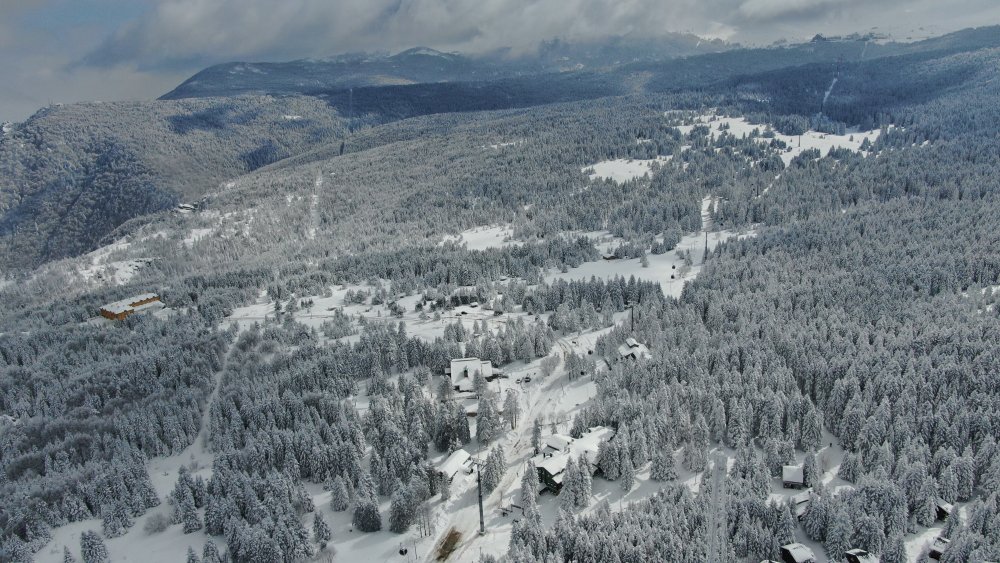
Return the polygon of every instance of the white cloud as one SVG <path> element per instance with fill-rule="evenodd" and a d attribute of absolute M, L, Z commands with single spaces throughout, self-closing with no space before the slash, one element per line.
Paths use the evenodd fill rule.
<path fill-rule="evenodd" d="M 904 38 L 943 33 L 968 26 L 1000 23 L 1000 3 L 995 0 L 636 0 L 281 0 L 22 0 L 0 3 L 0 112 L 0 119 L 22 118 L 48 101 L 156 97 L 206 65 L 233 60 L 282 60 L 326 56 L 349 51 L 394 51 L 418 45 L 477 53 L 504 46 L 528 52 L 540 41 L 557 37 L 574 41 L 611 35 L 653 36 L 668 31 L 692 32 L 709 37 L 761 44 L 782 38 L 799 41 L 817 33 L 832 34 L 866 31 L 876 26 Z M 105 14 L 127 14 L 101 28 L 92 21 L 74 27 L 67 11 L 86 12 L 86 3 L 100 4 Z M 57 14 L 61 27 L 56 31 L 38 28 L 26 29 L 14 22 L 28 14 L 43 19 Z"/>

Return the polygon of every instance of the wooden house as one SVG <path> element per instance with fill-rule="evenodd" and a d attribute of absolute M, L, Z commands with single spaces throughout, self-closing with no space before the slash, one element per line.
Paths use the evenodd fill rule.
<path fill-rule="evenodd" d="M 540 484 L 540 492 L 547 490 L 558 495 L 562 487 L 565 469 L 570 459 L 577 460 L 585 454 L 590 462 L 590 471 L 592 475 L 596 470 L 596 463 L 600 445 L 613 437 L 614 433 L 613 429 L 602 426 L 598 426 L 589 429 L 579 438 L 556 434 L 547 437 L 540 453 L 531 459 L 537 470 Z"/>
<path fill-rule="evenodd" d="M 805 487 L 804 473 L 804 469 L 803 465 L 786 465 L 782 467 L 782 480 L 784 488 L 789 488 L 800 489 Z"/>
<path fill-rule="evenodd" d="M 851 549 L 845 552 L 844 557 L 846 563 L 878 563 L 879 561 L 877 556 L 861 549 Z"/>
<path fill-rule="evenodd" d="M 791 543 L 781 547 L 781 555 L 783 563 L 815 563 L 816 559 L 813 551 L 806 546 L 800 543 Z"/>
<path fill-rule="evenodd" d="M 132 314 L 155 304 L 161 304 L 160 297 L 154 293 L 147 293 L 104 305 L 98 310 L 102 316 L 111 320 L 123 320 Z"/>
<path fill-rule="evenodd" d="M 951 541 L 947 538 L 941 537 L 936 537 L 930 547 L 928 555 L 931 559 L 939 560 Z"/>
<path fill-rule="evenodd" d="M 630 336 L 617 350 L 619 361 L 627 359 L 633 360 L 644 359 L 648 360 L 653 357 L 645 345 L 640 343 Z"/>

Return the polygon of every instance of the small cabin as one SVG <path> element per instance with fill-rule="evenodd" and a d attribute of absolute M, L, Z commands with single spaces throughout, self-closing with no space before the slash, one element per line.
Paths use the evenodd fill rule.
<path fill-rule="evenodd" d="M 790 497 L 791 510 L 796 519 L 801 520 L 805 517 L 812 499 L 812 488 L 805 491 L 794 495 Z"/>
<path fill-rule="evenodd" d="M 949 518 L 954 509 L 953 505 L 944 501 L 939 499 L 936 504 L 936 516 L 937 520 L 945 521 Z"/>
<path fill-rule="evenodd" d="M 855 548 L 856 549 L 851 549 L 845 552 L 844 557 L 846 563 L 879 563 L 879 557 L 864 550 Z"/>
<path fill-rule="evenodd" d="M 941 537 L 935 538 L 930 547 L 928 555 L 931 559 L 939 560 L 951 541 L 947 538 Z"/>
<path fill-rule="evenodd" d="M 791 543 L 781 547 L 781 555 L 783 563 L 815 563 L 816 559 L 813 551 L 806 546 L 800 543 Z"/>
<path fill-rule="evenodd" d="M 804 473 L 804 469 L 803 465 L 786 465 L 782 467 L 782 477 L 783 487 L 789 489 L 800 489 L 805 487 Z"/>
<path fill-rule="evenodd" d="M 471 390 L 473 381 L 476 373 L 481 373 L 486 380 L 492 380 L 494 377 L 493 367 L 490 361 L 486 360 L 481 360 L 475 357 L 451 359 L 450 366 L 445 368 L 445 375 L 449 377 L 455 390 L 460 391 L 464 391 Z"/>
<path fill-rule="evenodd" d="M 159 296 L 154 293 L 147 293 L 133 297 L 104 305 L 99 310 L 100 315 L 111 320 L 122 320 L 135 313 L 148 308 L 162 304 Z"/>
<path fill-rule="evenodd" d="M 648 360 L 653 357 L 646 346 L 640 343 L 630 336 L 617 350 L 619 361 L 627 359 L 633 360 L 644 359 Z"/>

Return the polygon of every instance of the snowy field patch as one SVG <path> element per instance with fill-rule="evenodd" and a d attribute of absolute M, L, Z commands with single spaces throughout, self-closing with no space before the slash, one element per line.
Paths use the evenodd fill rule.
<path fill-rule="evenodd" d="M 215 229 L 213 228 L 197 228 L 191 230 L 185 238 L 181 241 L 180 245 L 190 248 L 197 242 L 207 237 L 213 233 Z"/>
<path fill-rule="evenodd" d="M 509 240 L 513 233 L 511 225 L 499 225 L 497 226 L 490 226 L 473 228 L 462 232 L 457 235 L 448 235 L 444 237 L 443 242 L 453 242 L 459 245 L 465 245 L 468 250 L 485 250 L 491 248 L 500 248 L 517 244 L 517 241 Z"/>
<path fill-rule="evenodd" d="M 827 156 L 831 149 L 838 147 L 858 152 L 866 139 L 871 143 L 875 142 L 881 134 L 880 130 L 862 131 L 850 129 L 843 135 L 824 133 L 810 130 L 799 136 L 788 136 L 773 130 L 773 138 L 784 142 L 789 147 L 779 155 L 786 166 L 798 155 L 809 149 L 818 149 L 822 156 Z M 726 131 L 737 138 L 750 137 L 755 131 L 759 134 L 763 134 L 767 127 L 765 124 L 752 124 L 742 117 L 725 117 L 712 114 L 698 116 L 693 124 L 676 127 L 683 135 L 689 135 L 697 125 L 709 126 L 710 135 L 717 136 Z M 772 139 L 759 136 L 756 141 L 768 144 Z"/>
<path fill-rule="evenodd" d="M 673 156 L 659 156 L 654 159 L 643 160 L 631 159 L 620 159 L 603 161 L 581 169 L 582 173 L 587 173 L 592 180 L 599 179 L 607 179 L 620 183 L 652 174 L 654 165 L 661 165 L 671 160 Z"/>

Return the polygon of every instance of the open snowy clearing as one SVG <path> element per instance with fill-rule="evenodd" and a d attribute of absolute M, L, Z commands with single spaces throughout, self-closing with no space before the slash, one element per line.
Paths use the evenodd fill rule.
<path fill-rule="evenodd" d="M 789 147 L 779 156 L 787 167 L 793 159 L 804 151 L 811 149 L 818 149 L 822 156 L 827 156 L 832 148 L 839 147 L 859 152 L 864 141 L 875 142 L 881 134 L 880 130 L 860 131 L 851 128 L 843 135 L 819 132 L 810 130 L 799 136 L 788 136 L 773 130 L 773 138 L 784 142 Z M 726 131 L 737 138 L 750 137 L 756 131 L 758 135 L 762 135 L 767 127 L 762 124 L 752 124 L 742 117 L 725 117 L 712 114 L 698 116 L 693 124 L 676 126 L 683 135 L 689 135 L 696 125 L 709 126 L 710 135 L 717 136 Z M 758 136 L 756 141 L 768 144 L 772 139 Z"/>
<path fill-rule="evenodd" d="M 462 232 L 457 235 L 449 235 L 445 236 L 442 242 L 453 242 L 459 245 L 465 245 L 468 250 L 485 250 L 491 248 L 500 248 L 518 244 L 518 242 L 510 239 L 513 233 L 511 225 L 498 225 L 473 228 Z"/>
<path fill-rule="evenodd" d="M 640 258 L 607 260 L 585 263 L 564 273 L 556 271 L 545 275 L 545 281 L 550 283 L 556 279 L 577 280 L 588 280 L 592 277 L 605 280 L 620 276 L 627 278 L 634 275 L 638 279 L 643 279 L 660 283 L 665 295 L 676 297 L 680 295 L 685 282 L 697 276 L 702 267 L 706 244 L 710 252 L 720 244 L 731 239 L 740 239 L 755 236 L 755 231 L 742 232 L 718 231 L 684 236 L 675 249 L 660 255 L 647 254 L 649 267 L 643 267 Z M 604 242 L 598 244 L 598 248 L 604 252 L 610 252 L 617 244 L 617 240 L 606 233 L 603 238 Z M 684 259 L 679 257 L 677 252 L 688 252 L 692 255 L 692 264 L 686 269 Z"/>
<path fill-rule="evenodd" d="M 589 174 L 590 179 L 609 179 L 615 182 L 620 183 L 652 174 L 654 166 L 663 164 L 671 160 L 673 156 L 659 156 L 654 159 L 643 160 L 627 159 L 619 159 L 599 162 L 587 167 L 582 168 L 581 172 Z"/>

